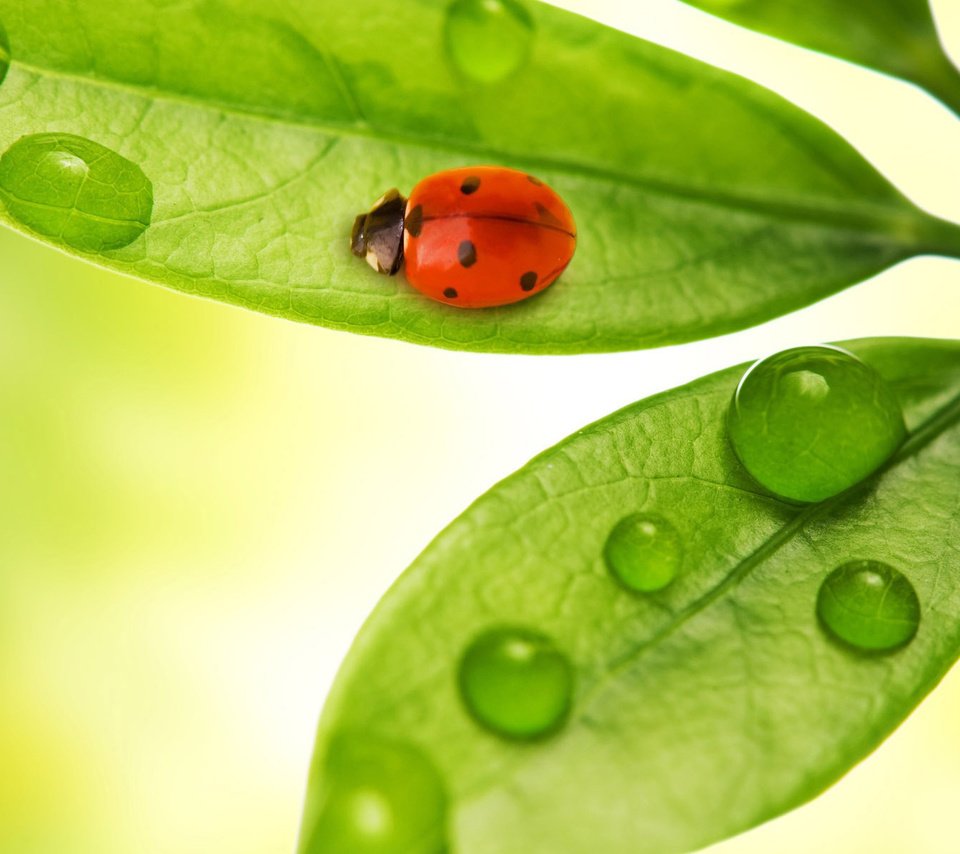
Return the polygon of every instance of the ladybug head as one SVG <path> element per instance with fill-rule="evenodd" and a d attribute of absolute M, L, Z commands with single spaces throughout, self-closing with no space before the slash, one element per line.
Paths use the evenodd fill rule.
<path fill-rule="evenodd" d="M 364 258 L 377 271 L 391 276 L 398 272 L 402 263 L 404 216 L 406 201 L 399 193 L 397 189 L 391 189 L 379 199 L 368 213 L 357 216 L 352 230 L 351 249 L 356 256 Z"/>

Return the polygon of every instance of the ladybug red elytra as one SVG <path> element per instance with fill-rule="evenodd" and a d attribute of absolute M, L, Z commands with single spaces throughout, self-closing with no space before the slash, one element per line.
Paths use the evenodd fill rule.
<path fill-rule="evenodd" d="M 426 296 L 450 305 L 473 308 L 504 305 L 531 297 L 548 287 L 568 265 L 576 248 L 576 226 L 568 207 L 550 187 L 528 173 L 502 167 L 480 166 L 441 171 L 418 182 L 407 200 L 394 188 L 386 193 L 368 213 L 357 216 L 352 231 L 351 250 L 382 274 L 395 275 L 404 264 L 407 281 Z"/>

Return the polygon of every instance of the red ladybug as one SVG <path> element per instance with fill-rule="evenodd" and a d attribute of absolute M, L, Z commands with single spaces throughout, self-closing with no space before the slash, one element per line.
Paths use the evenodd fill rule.
<path fill-rule="evenodd" d="M 577 246 L 574 218 L 560 197 L 540 180 L 521 171 L 501 167 L 481 166 L 442 171 L 419 181 L 406 201 L 396 189 L 389 190 L 368 213 L 357 216 L 352 231 L 351 250 L 381 273 L 394 276 L 405 262 L 407 281 L 426 296 L 451 305 L 474 308 L 504 305 L 528 298 L 548 287 L 568 265 Z"/>

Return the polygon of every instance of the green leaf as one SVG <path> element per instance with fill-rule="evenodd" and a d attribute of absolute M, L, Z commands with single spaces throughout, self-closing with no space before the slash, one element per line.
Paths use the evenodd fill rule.
<path fill-rule="evenodd" d="M 495 21 L 484 20 L 479 0 L 457 0 L 464 16 L 447 27 L 447 0 L 355 1 L 346 15 L 339 1 L 192 0 L 171 4 L 157 0 L 0 0 L 0 19 L 8 32 L 12 64 L 0 90 L 0 152 L 27 134 L 52 133 L 85 137 L 139 167 L 153 188 L 152 223 L 128 246 L 84 255 L 97 263 L 180 290 L 319 325 L 451 348 L 504 352 L 565 353 L 630 349 L 693 339 L 738 329 L 808 304 L 920 252 L 960 255 L 960 230 L 917 210 L 840 138 L 815 119 L 753 83 L 575 16 L 535 3 L 509 3 Z M 562 194 L 579 222 L 579 247 L 570 269 L 541 296 L 501 309 L 465 311 L 426 300 L 398 278 L 379 276 L 348 251 L 353 218 L 392 185 L 408 193 L 420 178 L 445 167 L 497 162 L 535 172 Z M 18 230 L 16 186 L 4 185 L 0 220 Z"/>
<path fill-rule="evenodd" d="M 568 854 L 671 852 L 696 848 L 756 825 L 815 796 L 876 747 L 943 676 L 960 651 L 960 342 L 876 338 L 843 344 L 885 376 L 902 403 L 910 437 L 886 468 L 845 493 L 820 504 L 797 508 L 761 492 L 736 461 L 724 429 L 726 409 L 745 366 L 731 368 L 629 406 L 569 437 L 490 490 L 438 536 L 384 597 L 359 635 L 336 681 L 321 720 L 308 798 L 308 825 L 328 780 L 324 760 L 327 741 L 345 730 L 408 743 L 430 759 L 447 788 L 451 850 L 464 854 L 552 851 Z M 576 687 L 567 723 L 556 735 L 532 744 L 501 739 L 476 725 L 458 698 L 457 669 L 463 650 L 481 631 L 511 623 L 545 634 L 573 661 Z M 886 656 L 860 656 L 829 637 L 816 620 L 818 589 L 832 569 L 851 560 L 880 560 L 902 571 L 917 592 L 922 610 L 919 631 L 908 647 Z M 634 512 L 656 514 L 677 529 L 685 549 L 678 579 L 657 593 L 636 594 L 612 579 L 602 557 L 605 541 L 619 519 Z"/>
<path fill-rule="evenodd" d="M 682 0 L 687 3 L 733 22 L 790 42 L 828 54 L 913 82 L 928 91 L 956 113 L 960 114 L 960 74 L 947 55 L 939 36 L 928 0 L 748 0 Z"/>

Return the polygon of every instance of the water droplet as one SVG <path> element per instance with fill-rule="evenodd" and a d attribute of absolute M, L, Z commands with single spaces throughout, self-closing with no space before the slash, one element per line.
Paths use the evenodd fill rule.
<path fill-rule="evenodd" d="M 422 752 L 411 744 L 379 737 L 351 733 L 337 735 L 330 743 L 315 791 L 311 787 L 311 801 L 307 804 L 301 854 L 329 854 L 334 851 L 354 854 L 441 854 L 446 850 L 446 798 L 442 782 L 435 768 Z"/>
<path fill-rule="evenodd" d="M 610 572 L 629 589 L 640 592 L 653 592 L 665 587 L 677 576 L 682 558 L 682 546 L 680 535 L 671 523 L 657 516 L 645 514 L 632 514 L 623 518 L 614 526 L 604 546 L 604 558 Z"/>
<path fill-rule="evenodd" d="M 0 83 L 2 83 L 9 69 L 10 57 L 10 49 L 8 37 L 2 23 L 0 23 Z"/>
<path fill-rule="evenodd" d="M 30 229 L 81 250 L 97 252 L 120 248 L 134 241 L 149 225 L 152 213 L 153 192 L 151 183 L 138 166 L 110 149 L 85 138 L 63 133 L 44 133 L 22 137 L 0 157 L 0 195 L 10 214 Z"/>
<path fill-rule="evenodd" d="M 801 502 L 817 502 L 838 494 L 871 474 L 892 455 L 905 438 L 906 432 L 899 403 L 890 388 L 874 370 L 849 353 L 833 346 L 792 348 L 755 363 L 742 377 L 729 411 L 728 428 L 735 453 L 755 480 L 779 497 Z"/>
<path fill-rule="evenodd" d="M 447 12 L 445 35 L 448 52 L 455 66 L 466 76 L 480 83 L 493 83 L 501 81 L 513 74 L 524 64 L 530 51 L 533 28 L 531 18 L 523 5 L 515 0 L 454 0 Z"/>
<path fill-rule="evenodd" d="M 871 560 L 857 560 L 842 565 L 831 572 L 821 585 L 817 602 L 817 613 L 823 625 L 833 636 L 851 646 L 863 651 L 889 651 L 905 645 L 914 637 L 920 623 L 920 605 L 912 584 L 902 573 L 885 563 Z"/>
<path fill-rule="evenodd" d="M 503 627 L 486 632 L 473 641 L 461 660 L 459 675 L 461 694 L 469 711 L 479 723 L 501 736 L 516 739 L 530 739 L 544 736 L 558 729 L 567 716 L 572 698 L 573 672 L 568 660 L 545 635 L 520 627 Z"/>

